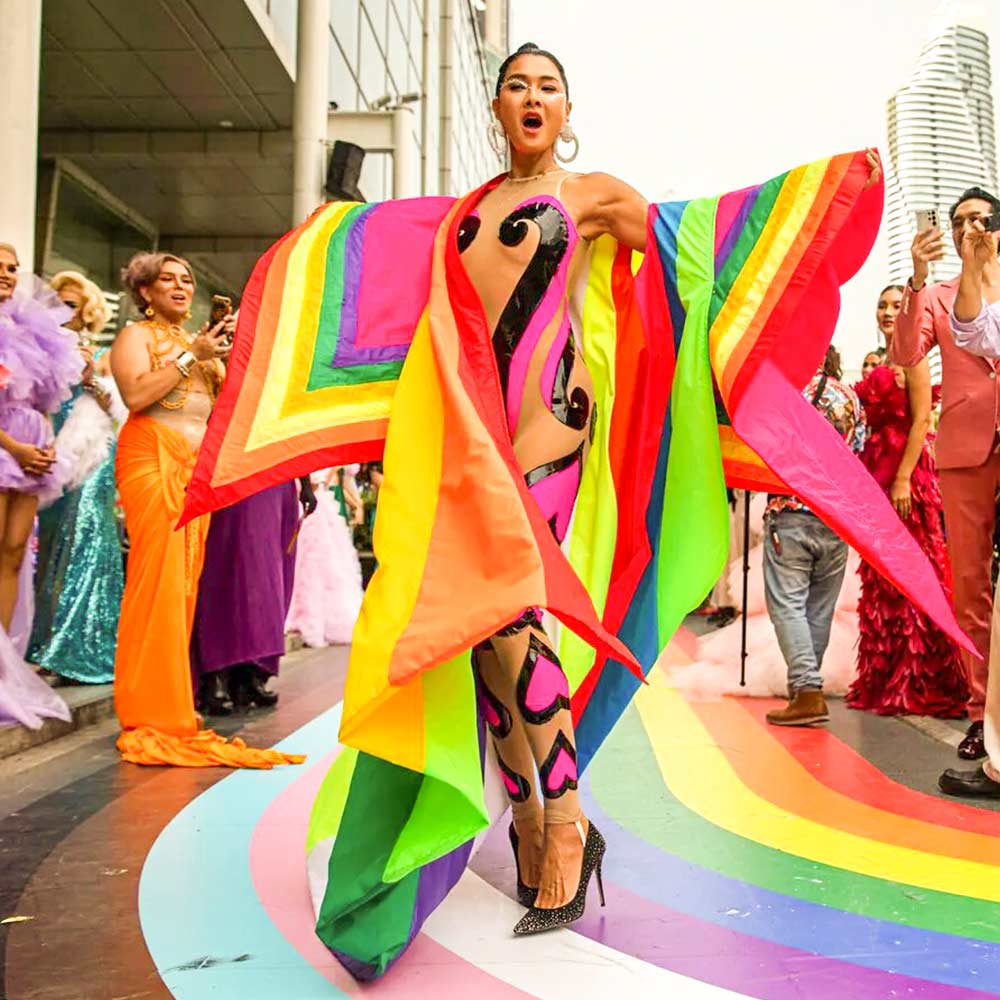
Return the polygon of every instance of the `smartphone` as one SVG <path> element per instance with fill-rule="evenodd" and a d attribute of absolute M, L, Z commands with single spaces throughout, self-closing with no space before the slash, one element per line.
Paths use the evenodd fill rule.
<path fill-rule="evenodd" d="M 209 328 L 211 329 L 224 320 L 233 312 L 233 306 L 231 297 L 218 294 L 213 294 L 211 301 L 211 307 L 209 319 Z"/>
<path fill-rule="evenodd" d="M 1000 231 L 1000 214 L 994 214 L 982 219 L 983 227 L 989 232 L 996 232 Z"/>
<path fill-rule="evenodd" d="M 934 208 L 916 210 L 915 215 L 917 232 L 921 233 L 931 228 L 939 228 L 938 210 Z"/>

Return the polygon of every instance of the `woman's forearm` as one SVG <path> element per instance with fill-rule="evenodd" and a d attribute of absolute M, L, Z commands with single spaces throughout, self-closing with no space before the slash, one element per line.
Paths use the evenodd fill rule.
<path fill-rule="evenodd" d="M 124 403 L 130 412 L 143 412 L 163 398 L 180 383 L 182 376 L 176 365 L 170 364 L 161 369 L 146 372 L 127 380 L 116 380 Z"/>
<path fill-rule="evenodd" d="M 13 455 L 15 449 L 20 443 L 5 432 L 0 429 L 0 447 Z"/>
<path fill-rule="evenodd" d="M 930 413 L 924 417 L 916 419 L 912 422 L 902 457 L 896 473 L 895 479 L 909 481 L 922 453 L 931 424 Z"/>

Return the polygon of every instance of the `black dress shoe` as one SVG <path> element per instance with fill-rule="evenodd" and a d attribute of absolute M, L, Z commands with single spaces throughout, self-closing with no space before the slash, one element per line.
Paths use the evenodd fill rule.
<path fill-rule="evenodd" d="M 252 664 L 241 664 L 232 668 L 230 687 L 234 703 L 241 708 L 262 707 L 272 707 L 277 704 L 279 697 L 278 693 L 269 690 L 266 686 L 269 675 Z"/>
<path fill-rule="evenodd" d="M 205 714 L 213 716 L 224 716 L 233 714 L 234 706 L 228 690 L 224 671 L 217 671 L 207 675 L 202 679 L 200 705 Z"/>
<path fill-rule="evenodd" d="M 984 769 L 982 765 L 973 771 L 960 771 L 949 769 L 943 772 L 939 779 L 939 787 L 945 794 L 963 797 L 977 797 L 1000 798 L 1000 782 L 995 781 L 986 774 Z"/>
<path fill-rule="evenodd" d="M 254 670 L 247 685 L 247 689 L 249 693 L 251 702 L 258 707 L 272 707 L 277 704 L 279 697 L 278 693 L 270 690 L 266 687 L 267 676 L 258 671 Z"/>
<path fill-rule="evenodd" d="M 973 723 L 969 726 L 966 736 L 959 745 L 957 751 L 958 757 L 965 760 L 977 760 L 986 756 L 986 750 L 984 742 L 984 724 L 981 720 Z"/>

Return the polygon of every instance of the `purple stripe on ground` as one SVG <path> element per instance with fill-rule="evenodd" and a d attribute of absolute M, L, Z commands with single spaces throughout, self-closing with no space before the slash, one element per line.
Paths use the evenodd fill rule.
<path fill-rule="evenodd" d="M 811 1000 L 884 1000 L 891 997 L 908 997 L 917 1000 L 985 1000 L 995 994 L 872 968 L 759 938 L 676 910 L 605 880 L 608 908 L 601 911 L 595 891 L 590 894 L 587 915 L 573 927 L 576 932 L 624 953 L 679 974 L 766 1000 L 788 1000 L 790 995 L 807 994 Z M 649 847 L 617 825 L 585 794 L 585 809 L 609 839 L 609 859 L 620 856 L 635 874 L 635 881 L 656 893 L 677 896 L 698 894 L 697 882 L 689 877 L 686 886 L 665 885 L 661 870 L 667 870 L 666 882 L 677 873 L 670 864 L 678 859 Z M 474 859 L 472 868 L 489 882 L 511 895 L 515 881 L 510 847 L 503 834 L 503 824 L 496 825 Z M 733 918 L 755 907 L 744 884 L 732 880 Z M 803 906 L 802 901 L 778 896 L 792 915 Z M 816 940 L 842 949 L 844 942 L 836 934 Z M 830 910 L 832 915 L 857 920 L 857 916 Z M 719 876 L 704 869 L 706 876 Z M 873 955 L 858 956 L 871 961 Z"/>

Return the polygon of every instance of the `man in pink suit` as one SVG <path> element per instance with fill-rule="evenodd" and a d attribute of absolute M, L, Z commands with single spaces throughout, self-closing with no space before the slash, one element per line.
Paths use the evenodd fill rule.
<path fill-rule="evenodd" d="M 999 235 L 980 220 L 965 232 L 962 242 L 962 270 L 950 322 L 951 330 L 956 345 L 973 356 L 994 359 L 1000 358 L 1000 266 L 998 260 Z M 1000 798 L 1000 602 L 994 602 L 990 664 L 984 722 L 984 741 L 988 757 L 979 768 L 973 771 L 946 770 L 939 779 L 940 790 L 952 795 Z"/>
<path fill-rule="evenodd" d="M 955 611 L 959 622 L 983 657 L 982 662 L 963 652 L 972 690 L 969 712 L 972 724 L 959 749 L 959 757 L 972 760 L 985 756 L 982 722 L 986 695 L 992 609 L 991 565 L 996 515 L 996 497 L 1000 481 L 1000 393 L 997 359 L 976 356 L 958 347 L 951 334 L 950 318 L 961 280 L 957 278 L 928 287 L 929 263 L 944 256 L 943 235 L 935 227 L 918 234 L 912 245 L 913 272 L 905 292 L 890 349 L 891 359 L 898 365 L 913 367 L 937 344 L 942 354 L 942 409 L 936 453 L 942 496 L 948 549 L 952 567 Z M 979 222 L 1000 211 L 1000 200 L 979 187 L 966 190 L 949 214 L 955 248 L 961 256 L 963 239 Z M 1000 264 L 995 257 L 986 272 L 1000 295 Z"/>

